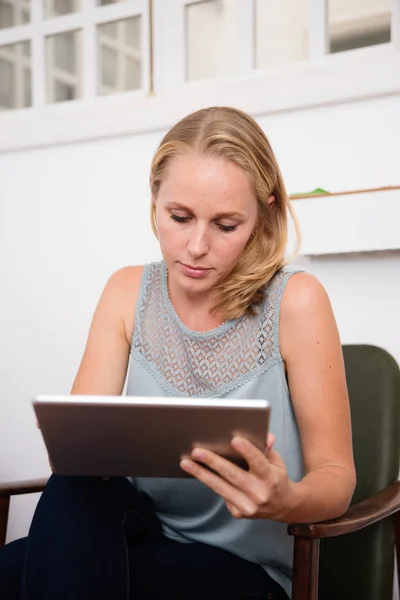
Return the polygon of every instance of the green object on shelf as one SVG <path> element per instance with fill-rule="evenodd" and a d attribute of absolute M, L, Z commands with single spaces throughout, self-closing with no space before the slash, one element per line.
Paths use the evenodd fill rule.
<path fill-rule="evenodd" d="M 303 197 L 304 196 L 308 197 L 309 196 L 315 195 L 330 194 L 328 191 L 321 188 L 317 188 L 309 192 L 298 193 L 292 194 L 289 196 L 292 198 L 296 197 L 297 198 Z"/>

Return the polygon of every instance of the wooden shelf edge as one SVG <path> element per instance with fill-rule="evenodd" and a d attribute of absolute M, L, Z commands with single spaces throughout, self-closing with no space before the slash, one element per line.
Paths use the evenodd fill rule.
<path fill-rule="evenodd" d="M 400 190 L 400 184 L 395 186 L 388 186 L 373 188 L 368 188 L 364 189 L 347 191 L 312 194 L 294 194 L 289 196 L 289 199 L 292 201 L 307 199 L 320 198 L 324 198 L 334 196 L 352 195 L 359 194 L 369 193 L 374 192 L 382 192 L 389 191 Z"/>

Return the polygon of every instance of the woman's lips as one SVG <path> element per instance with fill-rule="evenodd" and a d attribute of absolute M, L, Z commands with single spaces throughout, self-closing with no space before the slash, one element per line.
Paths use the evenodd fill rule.
<path fill-rule="evenodd" d="M 200 267 L 195 267 L 181 263 L 182 267 L 184 273 L 189 276 L 195 278 L 200 278 L 204 277 L 209 273 L 211 269 L 210 268 Z"/>

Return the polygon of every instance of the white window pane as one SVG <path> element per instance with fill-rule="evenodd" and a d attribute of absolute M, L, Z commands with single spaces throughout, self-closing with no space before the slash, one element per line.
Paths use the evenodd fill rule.
<path fill-rule="evenodd" d="M 77 69 L 77 63 L 76 32 L 70 32 L 54 36 L 54 66 L 57 68 L 62 69 L 71 73 L 75 73 Z"/>
<path fill-rule="evenodd" d="M 141 85 L 141 66 L 140 61 L 126 57 L 125 62 L 126 84 L 126 90 L 131 90 L 140 89 Z"/>
<path fill-rule="evenodd" d="M 99 71 L 98 75 L 99 87 L 98 94 L 104 94 L 122 92 L 130 90 L 140 89 L 142 76 L 141 35 L 142 20 L 140 16 L 99 25 L 97 29 L 99 60 Z"/>
<path fill-rule="evenodd" d="M 30 70 L 31 66 L 30 55 L 30 42 L 24 42 L 16 44 L 7 45 L 0 47 L 0 110 L 9 109 L 23 108 L 31 105 L 31 89 Z M 29 72 L 29 77 L 26 76 Z"/>
<path fill-rule="evenodd" d="M 15 64 L 0 57 L 0 105 L 2 109 L 6 108 L 11 109 L 16 108 L 16 101 Z"/>
<path fill-rule="evenodd" d="M 118 79 L 118 52 L 109 48 L 103 47 L 101 50 L 101 59 L 102 67 L 101 71 L 102 77 L 102 84 L 105 86 L 116 87 Z"/>
<path fill-rule="evenodd" d="M 22 52 L 24 56 L 29 57 L 30 57 L 30 42 L 26 41 L 28 42 L 22 42 L 21 44 L 22 48 Z"/>
<path fill-rule="evenodd" d="M 114 40 L 116 39 L 118 35 L 118 31 L 117 22 L 111 22 L 109 23 L 103 24 L 101 27 L 101 31 L 103 38 L 110 38 Z"/>
<path fill-rule="evenodd" d="M 46 65 L 47 101 L 50 103 L 71 100 L 81 97 L 81 64 L 82 62 L 80 41 L 81 37 L 81 31 L 73 31 L 51 36 L 46 39 Z"/>
<path fill-rule="evenodd" d="M 390 42 L 391 10 L 392 0 L 330 0 L 329 5 L 329 14 L 330 48 L 331 52 L 337 52 L 389 42 Z"/>
<path fill-rule="evenodd" d="M 30 0 L 0 0 L 0 29 L 24 24 L 30 21 Z"/>
<path fill-rule="evenodd" d="M 256 68 L 269 68 L 305 60 L 308 58 L 308 0 L 256 0 L 255 25 L 256 47 Z"/>
<path fill-rule="evenodd" d="M 23 107 L 27 107 L 31 106 L 32 102 L 32 94 L 31 73 L 31 69 L 29 69 L 25 68 L 23 72 Z"/>
<path fill-rule="evenodd" d="M 125 41 L 127 45 L 136 50 L 140 51 L 141 47 L 141 21 L 140 17 L 126 19 L 125 24 Z"/>
<path fill-rule="evenodd" d="M 45 15 L 49 18 L 68 14 L 76 12 L 81 10 L 81 0 L 44 0 L 45 4 Z"/>
<path fill-rule="evenodd" d="M 54 102 L 62 102 L 77 99 L 76 90 L 76 86 L 64 83 L 56 80 L 54 83 Z"/>
<path fill-rule="evenodd" d="M 241 25 L 239 15 L 239 6 L 237 2 L 230 0 L 207 0 L 207 1 L 186 6 L 186 80 L 198 80 L 206 78 L 237 73 L 240 68 L 240 51 Z"/>

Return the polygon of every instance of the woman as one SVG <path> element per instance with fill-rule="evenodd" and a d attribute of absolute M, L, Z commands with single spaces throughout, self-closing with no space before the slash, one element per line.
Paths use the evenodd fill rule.
<path fill-rule="evenodd" d="M 271 429 L 265 454 L 241 437 L 231 441 L 249 464 L 247 472 L 201 447 L 193 451 L 194 460 L 183 459 L 180 467 L 194 477 L 178 479 L 74 478 L 52 476 L 37 507 L 28 538 L 8 545 L 0 552 L 0 588 L 7 589 L 7 598 L 40 599 L 211 598 L 287 598 L 291 592 L 292 539 L 286 533 L 287 523 L 318 521 L 337 517 L 347 509 L 355 486 L 349 407 L 340 341 L 328 297 L 320 283 L 307 273 L 289 273 L 283 268 L 287 234 L 287 211 L 292 212 L 277 161 L 262 130 L 248 115 L 231 108 L 207 108 L 186 117 L 165 134 L 151 165 L 152 225 L 160 243 L 163 262 L 142 267 L 126 267 L 110 277 L 96 309 L 82 361 L 73 386 L 72 394 L 122 394 L 130 359 L 127 387 L 128 395 L 267 398 L 272 406 Z"/>

